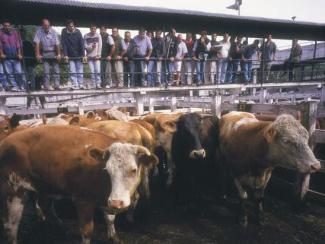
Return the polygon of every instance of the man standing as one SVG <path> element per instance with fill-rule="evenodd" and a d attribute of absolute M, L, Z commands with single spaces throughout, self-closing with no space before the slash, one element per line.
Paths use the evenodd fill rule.
<path fill-rule="evenodd" d="M 131 37 L 131 35 L 130 31 L 126 31 L 124 35 L 124 40 L 126 48 L 126 53 L 125 53 L 123 58 L 124 64 L 124 82 L 125 86 L 129 87 L 133 87 L 134 85 L 134 77 L 135 67 L 133 59 L 134 51 L 134 46 L 135 48 L 134 42 Z"/>
<path fill-rule="evenodd" d="M 267 41 L 263 43 L 261 49 L 260 48 L 261 54 L 261 66 L 260 71 L 261 69 L 261 75 L 262 81 L 268 81 L 272 63 L 272 61 L 275 61 L 276 48 L 276 44 L 272 41 L 272 36 L 270 33 L 267 38 Z"/>
<path fill-rule="evenodd" d="M 218 79 L 218 83 L 224 83 L 225 81 L 226 73 L 228 64 L 228 60 L 229 50 L 231 45 L 229 40 L 229 36 L 226 32 L 223 36 L 223 40 L 215 47 L 219 47 L 217 55 L 218 57 L 218 75 L 217 73 Z"/>
<path fill-rule="evenodd" d="M 101 26 L 100 29 L 100 33 L 102 40 L 102 46 L 101 57 L 107 57 L 108 55 L 109 49 L 108 40 L 109 35 L 108 35 L 106 26 Z M 101 83 L 102 87 L 109 87 L 108 83 L 107 78 L 106 72 L 107 60 L 101 59 L 100 63 L 101 77 Z"/>
<path fill-rule="evenodd" d="M 247 83 L 251 81 L 252 77 L 252 58 L 257 51 L 257 57 L 259 57 L 259 40 L 255 39 L 257 40 L 254 40 L 253 44 L 246 46 L 246 47 L 243 52 L 242 56 L 242 60 L 243 66 L 242 64 L 243 70 L 242 70 L 243 72 L 244 82 Z"/>
<path fill-rule="evenodd" d="M 6 20 L 3 23 L 3 28 L 0 32 L 0 58 L 4 60 L 3 62 L 4 66 L 4 72 L 8 81 L 9 81 L 12 91 L 25 90 L 25 82 L 23 77 L 22 70 L 21 61 L 23 57 L 22 54 L 22 41 L 17 31 L 12 29 L 10 21 Z M 4 80 L 3 87 L 5 90 L 9 89 L 7 82 Z"/>
<path fill-rule="evenodd" d="M 292 41 L 292 47 L 291 49 L 289 58 L 286 60 L 284 64 L 285 72 L 289 71 L 289 81 L 292 81 L 293 79 L 293 70 L 296 65 L 300 62 L 302 54 L 302 49 L 300 45 L 298 43 L 298 39 L 296 38 L 295 37 Z"/>
<path fill-rule="evenodd" d="M 241 58 L 242 58 L 242 37 L 237 35 L 236 42 L 231 43 L 231 46 L 229 52 L 229 60 L 228 65 L 229 65 L 228 69 L 229 71 L 226 76 L 226 82 L 233 82 L 235 81 L 236 73 L 238 70 Z"/>
<path fill-rule="evenodd" d="M 187 33 L 185 42 L 187 50 L 187 53 L 184 58 L 184 67 L 183 71 L 184 71 L 182 79 L 182 82 L 187 85 L 191 85 L 192 83 L 193 72 L 194 68 L 192 59 L 193 57 L 193 51 L 194 43 L 193 38 L 191 33 Z"/>
<path fill-rule="evenodd" d="M 205 74 L 204 76 L 206 60 L 211 47 L 211 45 L 210 41 L 207 37 L 207 32 L 205 31 L 201 31 L 201 36 L 195 43 L 193 49 L 194 54 L 193 58 L 196 62 L 197 81 L 197 85 L 201 85 L 204 83 L 205 79 Z"/>
<path fill-rule="evenodd" d="M 122 58 L 126 52 L 126 46 L 124 41 L 122 37 L 121 38 L 118 32 L 118 28 L 117 27 L 113 27 L 115 28 L 112 28 L 112 37 L 114 41 L 114 47 L 115 45 L 114 51 L 112 55 L 113 63 L 112 61 L 113 66 L 113 70 L 115 75 L 113 76 L 115 81 L 117 82 L 116 87 L 122 88 L 123 86 L 123 63 Z"/>
<path fill-rule="evenodd" d="M 84 38 L 84 45 L 86 52 L 87 57 L 89 66 L 91 73 L 91 75 L 92 85 L 89 87 L 92 88 L 100 89 L 101 85 L 100 72 L 100 60 L 101 56 L 102 44 L 101 36 L 97 33 L 96 34 L 97 28 L 98 27 L 94 24 L 93 23 L 90 27 L 90 32 L 85 35 Z"/>
<path fill-rule="evenodd" d="M 37 30 L 34 38 L 35 48 L 35 54 L 36 58 L 39 62 L 43 61 L 44 75 L 44 90 L 51 90 L 50 83 L 50 69 L 53 69 L 54 87 L 55 90 L 60 90 L 60 75 L 59 62 L 61 59 L 60 42 L 59 37 L 55 30 L 50 26 L 50 21 L 46 19 L 43 19 L 41 28 Z"/>
<path fill-rule="evenodd" d="M 161 79 L 162 73 L 161 75 L 162 66 L 162 62 L 165 51 L 165 43 L 162 37 L 161 38 L 162 31 L 158 29 L 155 33 L 155 37 L 151 39 L 153 49 L 151 57 L 154 60 L 150 60 L 148 66 L 148 80 L 149 86 L 161 86 Z"/>
<path fill-rule="evenodd" d="M 147 86 L 147 82 L 146 82 L 145 78 L 147 71 L 147 62 L 149 61 L 152 51 L 152 44 L 149 37 L 147 35 L 146 37 L 145 29 L 140 27 L 139 34 L 133 38 L 135 46 L 134 52 L 135 52 L 134 56 L 135 60 L 135 72 L 140 74 L 141 86 Z"/>
<path fill-rule="evenodd" d="M 177 47 L 177 52 L 175 57 L 175 61 L 174 63 L 175 67 L 174 68 L 176 72 L 176 78 L 175 85 L 178 86 L 180 82 L 180 76 L 183 60 L 185 56 L 188 52 L 185 42 L 184 43 L 182 34 L 178 34 L 177 38 L 178 42 Z"/>
<path fill-rule="evenodd" d="M 221 44 L 217 41 L 217 33 L 213 33 L 212 36 L 210 54 L 210 76 L 211 84 L 215 84 L 216 80 L 217 70 L 217 60 L 218 56 L 217 55 L 220 48 L 220 47 L 217 46 Z"/>
<path fill-rule="evenodd" d="M 82 34 L 79 30 L 75 28 L 74 22 L 72 20 L 68 20 L 66 24 L 66 28 L 62 29 L 61 39 L 64 57 L 65 62 L 69 63 L 69 67 L 70 79 L 72 83 L 72 89 L 84 89 L 83 80 L 83 66 L 84 46 Z"/>
<path fill-rule="evenodd" d="M 165 54 L 166 60 L 164 66 L 165 73 L 166 79 L 166 85 L 170 85 L 172 83 L 173 79 L 174 59 L 176 55 L 177 51 L 177 43 L 176 30 L 175 28 L 171 28 L 168 34 L 166 35 L 165 40 L 166 53 Z"/>

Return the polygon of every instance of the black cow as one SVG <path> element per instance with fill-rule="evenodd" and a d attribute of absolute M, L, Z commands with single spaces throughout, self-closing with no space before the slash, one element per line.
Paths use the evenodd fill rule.
<path fill-rule="evenodd" d="M 219 119 L 212 116 L 205 116 L 195 113 L 181 115 L 177 123 L 177 130 L 174 135 L 172 141 L 172 159 L 175 165 L 175 179 L 174 183 L 176 196 L 176 202 L 179 206 L 184 207 L 185 210 L 189 208 L 191 203 L 201 206 L 200 195 L 208 189 L 212 179 L 216 179 L 216 157 L 218 145 L 219 132 L 218 125 Z"/>

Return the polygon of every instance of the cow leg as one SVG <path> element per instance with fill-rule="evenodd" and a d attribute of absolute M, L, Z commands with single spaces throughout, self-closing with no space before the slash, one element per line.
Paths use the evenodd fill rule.
<path fill-rule="evenodd" d="M 240 182 L 235 178 L 234 182 L 239 194 L 240 201 L 239 216 L 239 220 L 240 224 L 244 227 L 246 227 L 248 223 L 247 216 L 247 207 L 246 209 L 247 201 L 247 193 L 243 188 Z"/>
<path fill-rule="evenodd" d="M 139 197 L 139 195 L 137 191 L 136 193 L 135 193 L 130 206 L 127 211 L 126 218 L 129 223 L 133 224 L 134 222 L 134 215 L 136 207 L 138 203 L 140 195 Z"/>
<path fill-rule="evenodd" d="M 46 197 L 40 197 L 38 203 L 39 206 L 42 211 L 44 216 L 49 222 L 61 227 L 63 226 L 63 222 L 62 221 L 57 215 L 53 204 L 54 200 Z"/>
<path fill-rule="evenodd" d="M 105 213 L 105 218 L 107 225 L 107 232 L 109 240 L 110 240 L 115 244 L 122 243 L 119 238 L 116 232 L 115 227 L 115 215 L 113 215 Z"/>
<path fill-rule="evenodd" d="M 255 210 L 257 218 L 257 223 L 261 225 L 264 225 L 265 223 L 265 218 L 263 206 L 264 195 L 265 189 L 271 176 L 271 171 L 267 171 L 263 176 L 261 181 L 261 185 L 260 188 L 256 188 L 254 192 L 255 204 Z"/>
<path fill-rule="evenodd" d="M 19 194 L 15 194 L 13 195 L 7 195 L 4 199 L 3 197 L 2 210 L 2 219 L 4 230 L 7 240 L 9 244 L 16 244 L 18 241 L 18 230 L 19 226 L 22 216 L 24 208 L 24 196 Z"/>
<path fill-rule="evenodd" d="M 93 222 L 95 207 L 92 203 L 76 201 L 76 207 L 79 219 L 80 229 L 81 234 L 82 238 L 82 244 L 90 244 L 91 238 L 93 234 L 94 228 L 94 220 Z"/>

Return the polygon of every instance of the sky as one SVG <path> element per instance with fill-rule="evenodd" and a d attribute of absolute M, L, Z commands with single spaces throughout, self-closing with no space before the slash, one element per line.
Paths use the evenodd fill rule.
<path fill-rule="evenodd" d="M 296 16 L 296 21 L 304 21 L 321 23 L 325 23 L 325 16 L 324 12 L 325 6 L 325 0 L 242 0 L 243 3 L 241 7 L 241 16 L 249 16 L 270 18 L 291 20 L 292 16 Z M 220 13 L 224 14 L 237 15 L 237 11 L 228 9 L 226 7 L 233 4 L 236 0 L 178 0 L 180 1 L 172 0 L 74 0 L 77 1 L 86 2 L 107 3 L 131 5 L 137 6 L 160 7 L 176 9 L 183 9 L 200 11 L 214 13 Z M 279 49 L 290 48 L 291 40 L 277 40 Z M 82 28 L 81 30 L 83 34 L 88 32 L 88 28 Z M 303 40 L 299 43 L 303 45 L 311 43 Z M 132 36 L 136 34 L 136 32 L 132 32 Z M 60 31 L 61 28 L 55 28 Z M 121 29 L 121 33 L 125 32 Z M 252 38 L 248 41 L 251 42 Z"/>

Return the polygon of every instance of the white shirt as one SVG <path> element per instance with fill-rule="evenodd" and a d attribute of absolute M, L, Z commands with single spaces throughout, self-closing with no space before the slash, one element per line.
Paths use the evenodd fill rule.
<path fill-rule="evenodd" d="M 178 44 L 177 51 L 175 58 L 178 59 L 181 57 L 185 57 L 183 56 L 186 55 L 188 52 L 185 42 L 182 41 Z"/>
<path fill-rule="evenodd" d="M 221 44 L 216 46 L 218 47 L 222 47 L 221 48 L 219 52 L 219 58 L 227 58 L 229 53 L 229 51 L 231 44 L 228 40 L 228 42 L 225 42 L 224 40 L 219 43 Z"/>

